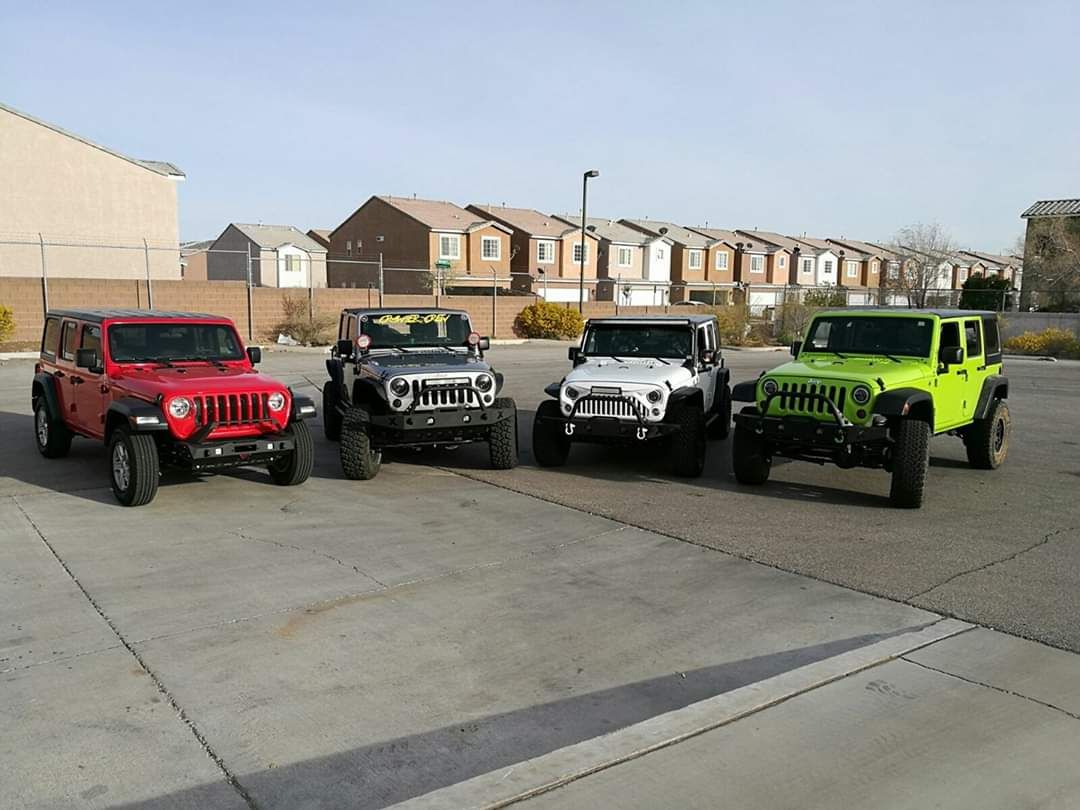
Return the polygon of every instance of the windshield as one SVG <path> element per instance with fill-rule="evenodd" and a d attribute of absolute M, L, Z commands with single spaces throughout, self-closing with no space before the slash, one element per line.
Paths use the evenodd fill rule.
<path fill-rule="evenodd" d="M 467 316 L 457 313 L 416 312 L 412 313 L 387 313 L 361 317 L 360 332 L 372 338 L 371 348 L 397 348 L 443 346 L 466 346 L 468 336 L 472 330 Z"/>
<path fill-rule="evenodd" d="M 651 357 L 684 358 L 692 354 L 692 332 L 687 326 L 645 325 L 597 325 L 589 329 L 583 348 L 583 354 L 619 357 Z"/>
<path fill-rule="evenodd" d="M 232 326 L 219 324 L 165 323 L 114 324 L 108 328 L 109 353 L 113 362 L 122 363 L 163 361 L 204 360 L 212 361 L 239 360 L 245 357 L 239 340 Z"/>
<path fill-rule="evenodd" d="M 815 319 L 803 347 L 803 351 L 849 354 L 898 355 L 921 357 L 929 357 L 933 330 L 933 321 L 928 318 L 904 317 L 829 316 Z"/>

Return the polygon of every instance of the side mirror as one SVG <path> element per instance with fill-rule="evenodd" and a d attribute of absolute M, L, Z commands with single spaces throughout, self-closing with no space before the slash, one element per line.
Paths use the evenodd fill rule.
<path fill-rule="evenodd" d="M 790 349 L 792 357 L 797 357 L 801 349 L 802 345 L 802 340 L 795 340 L 792 344 Z"/>
<path fill-rule="evenodd" d="M 100 368 L 96 349 L 81 348 L 76 350 L 76 367 L 84 369 L 93 372 L 99 372 Z"/>
<path fill-rule="evenodd" d="M 336 353 L 339 357 L 346 358 L 350 357 L 352 355 L 353 347 L 352 341 L 345 339 L 339 339 L 336 343 Z"/>
<path fill-rule="evenodd" d="M 942 365 L 948 366 L 960 364 L 963 360 L 963 355 L 961 347 L 957 346 L 951 347 L 942 347 L 939 351 L 939 360 Z"/>
<path fill-rule="evenodd" d="M 710 350 L 706 350 L 702 355 L 702 362 L 708 366 L 716 364 L 716 357 L 715 352 Z"/>
<path fill-rule="evenodd" d="M 477 349 L 480 351 L 486 351 L 490 349 L 490 337 L 481 337 L 477 344 Z"/>
<path fill-rule="evenodd" d="M 576 365 L 578 363 L 580 356 L 580 347 L 574 346 L 568 348 L 568 359 Z"/>
<path fill-rule="evenodd" d="M 246 350 L 247 357 L 252 365 L 256 365 L 261 363 L 261 348 L 256 346 L 249 346 Z"/>

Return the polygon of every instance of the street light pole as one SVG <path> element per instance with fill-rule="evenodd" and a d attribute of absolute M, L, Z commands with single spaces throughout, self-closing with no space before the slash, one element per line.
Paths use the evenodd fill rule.
<path fill-rule="evenodd" d="M 586 245 L 587 207 L 587 182 L 589 178 L 594 178 L 599 176 L 599 171 L 595 170 L 588 170 L 583 175 L 583 198 L 581 214 L 582 218 L 581 229 L 581 239 L 579 273 L 579 314 L 583 314 L 584 290 L 584 273 L 585 267 Z"/>

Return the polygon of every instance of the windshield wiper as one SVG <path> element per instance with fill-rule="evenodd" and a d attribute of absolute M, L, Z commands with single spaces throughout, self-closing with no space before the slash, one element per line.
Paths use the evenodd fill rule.
<path fill-rule="evenodd" d="M 889 359 L 894 362 L 899 363 L 903 363 L 900 359 L 888 353 L 879 351 L 877 353 Z"/>
<path fill-rule="evenodd" d="M 121 361 L 119 362 L 140 363 L 154 363 L 167 368 L 173 368 L 174 364 L 170 361 L 164 358 L 144 357 L 136 357 L 125 361 Z"/>
<path fill-rule="evenodd" d="M 829 350 L 829 351 L 842 359 L 848 359 L 848 356 L 843 354 L 838 351 L 834 350 Z"/>
<path fill-rule="evenodd" d="M 219 368 L 225 368 L 224 363 L 219 359 L 213 358 L 206 356 L 194 356 L 189 358 L 176 358 L 180 362 L 191 362 L 198 361 L 207 362 L 212 364 Z"/>
<path fill-rule="evenodd" d="M 658 356 L 650 356 L 652 360 L 653 359 L 658 360 L 664 364 L 665 365 L 670 365 L 672 364 L 662 357 Z"/>

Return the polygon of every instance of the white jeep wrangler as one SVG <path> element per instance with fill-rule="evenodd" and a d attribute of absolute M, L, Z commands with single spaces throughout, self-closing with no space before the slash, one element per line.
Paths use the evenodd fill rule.
<path fill-rule="evenodd" d="M 712 315 L 644 316 L 591 319 L 586 325 L 581 345 L 568 350 L 574 368 L 560 381 L 544 388 L 551 398 L 541 403 L 535 416 L 532 441 L 533 455 L 540 466 L 562 466 L 574 441 L 610 443 L 662 440 L 669 442 L 669 464 L 674 475 L 697 477 L 704 471 L 707 438 L 726 438 L 731 422 L 731 396 L 728 372 L 721 357 L 716 318 Z"/>

